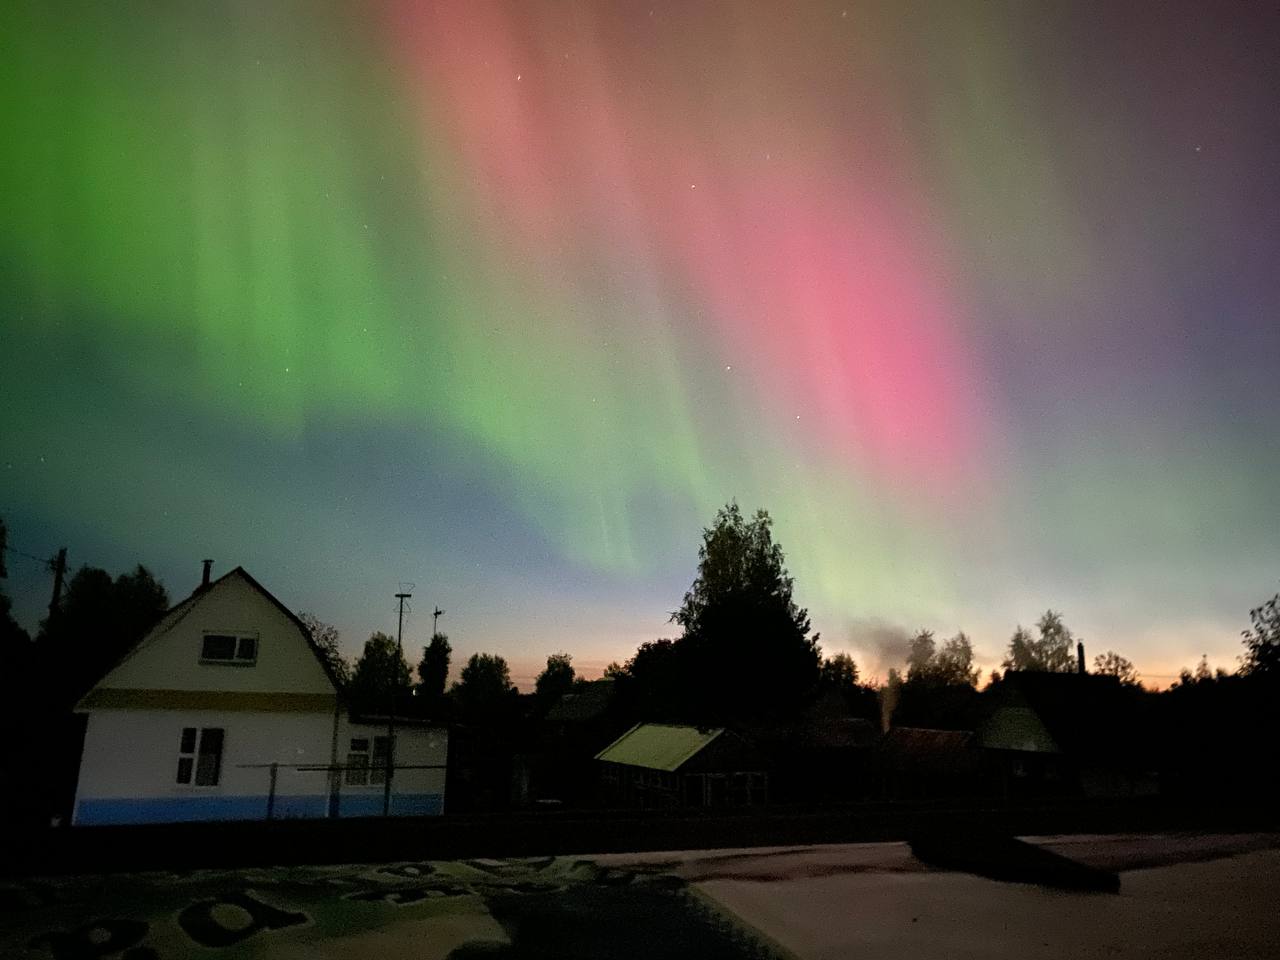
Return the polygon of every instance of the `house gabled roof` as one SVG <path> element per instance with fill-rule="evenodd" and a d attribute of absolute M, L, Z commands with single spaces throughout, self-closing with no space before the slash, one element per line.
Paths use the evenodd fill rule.
<path fill-rule="evenodd" d="M 810 723 L 801 728 L 800 742 L 807 747 L 825 750 L 857 750 L 873 748 L 880 736 L 880 728 L 870 721 L 862 718 L 844 717 L 830 720 L 824 723 Z"/>
<path fill-rule="evenodd" d="M 905 727 L 892 727 L 883 736 L 882 747 L 888 751 L 920 758 L 942 757 L 964 752 L 969 748 L 973 740 L 973 733 L 969 731 L 946 730 L 927 728 Z"/>
<path fill-rule="evenodd" d="M 301 633 L 308 647 L 315 656 L 336 692 L 341 696 L 343 686 L 304 623 L 277 598 L 264 587 L 241 566 L 237 566 L 207 585 L 201 585 L 186 598 L 168 610 L 153 627 L 136 642 L 125 650 L 96 680 L 90 690 L 96 688 L 108 674 L 126 660 L 136 651 L 160 638 L 187 616 L 198 604 L 199 600 L 223 583 L 233 577 L 239 577 L 283 613 Z"/>
<path fill-rule="evenodd" d="M 1049 739 L 1049 746 L 1064 754 L 1084 761 L 1127 764 L 1139 759 L 1148 751 L 1148 732 L 1141 691 L 1125 687 L 1115 677 L 1091 674 L 1016 672 L 1010 671 L 1003 681 L 999 708 L 982 729 L 983 745 L 1010 748 L 1009 735 L 1011 730 L 1029 731 L 1039 725 L 1039 735 Z"/>
<path fill-rule="evenodd" d="M 564 694 L 549 709 L 547 719 L 554 722 L 583 723 L 596 719 L 607 711 L 612 703 L 615 695 L 615 682 L 611 679 L 600 679 L 575 686 L 572 691 Z"/>
<path fill-rule="evenodd" d="M 669 772 L 675 771 L 724 733 L 724 728 L 702 729 L 690 726 L 649 723 L 638 723 L 595 756 L 596 760 Z"/>

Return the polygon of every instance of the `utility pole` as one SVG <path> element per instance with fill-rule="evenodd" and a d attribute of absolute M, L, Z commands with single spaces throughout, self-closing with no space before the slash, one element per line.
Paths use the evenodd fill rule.
<path fill-rule="evenodd" d="M 49 560 L 49 565 L 54 575 L 52 597 L 49 605 L 50 621 L 57 616 L 66 570 L 66 559 L 67 549 L 63 546 L 54 559 Z"/>
<path fill-rule="evenodd" d="M 403 659 L 402 648 L 402 638 L 404 607 L 405 600 L 411 598 L 412 593 L 402 592 L 395 595 L 399 605 L 399 612 L 397 638 L 397 657 L 390 670 L 388 724 L 386 762 L 384 785 L 384 816 L 388 816 L 389 812 L 394 764 L 395 742 L 395 697 L 400 663 Z"/>
<path fill-rule="evenodd" d="M 437 606 L 434 610 L 433 615 L 433 638 L 438 632 L 438 620 L 445 612 Z"/>

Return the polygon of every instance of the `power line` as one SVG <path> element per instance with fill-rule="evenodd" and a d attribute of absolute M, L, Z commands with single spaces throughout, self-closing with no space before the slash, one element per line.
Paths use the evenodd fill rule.
<path fill-rule="evenodd" d="M 53 558 L 43 558 L 19 549 L 10 544 L 6 543 L 4 547 L 5 551 L 45 565 L 46 567 L 51 566 L 53 562 Z"/>

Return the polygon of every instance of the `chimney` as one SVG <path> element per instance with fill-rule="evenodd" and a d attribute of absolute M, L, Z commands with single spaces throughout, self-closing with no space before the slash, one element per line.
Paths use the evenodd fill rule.
<path fill-rule="evenodd" d="M 210 584 L 210 579 L 211 567 L 214 561 L 211 559 L 205 559 L 201 561 L 203 566 L 202 579 L 200 589 L 202 590 L 208 588 Z"/>
<path fill-rule="evenodd" d="M 1086 667 L 1085 654 L 1083 642 L 1077 642 L 1077 660 L 1078 672 L 1081 676 L 1086 674 Z"/>

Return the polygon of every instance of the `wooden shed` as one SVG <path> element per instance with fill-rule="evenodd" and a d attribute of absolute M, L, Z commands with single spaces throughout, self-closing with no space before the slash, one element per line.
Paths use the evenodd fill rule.
<path fill-rule="evenodd" d="M 740 806 L 765 803 L 768 795 L 768 766 L 757 750 L 743 738 L 727 729 L 651 723 L 637 724 L 595 756 L 601 767 L 602 800 L 611 805 L 649 807 Z"/>

